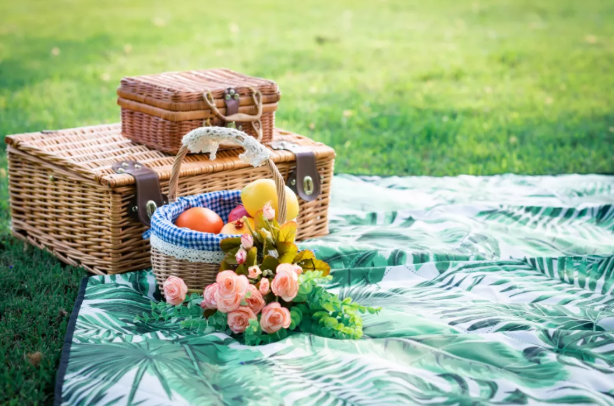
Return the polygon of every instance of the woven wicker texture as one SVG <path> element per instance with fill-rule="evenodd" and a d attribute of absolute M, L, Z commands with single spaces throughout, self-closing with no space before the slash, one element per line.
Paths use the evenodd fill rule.
<path fill-rule="evenodd" d="M 6 138 L 9 159 L 10 191 L 13 234 L 41 248 L 46 248 L 63 261 L 72 265 L 80 265 L 97 274 L 125 272 L 150 267 L 150 244 L 141 238 L 146 227 L 128 217 L 127 209 L 135 194 L 134 179 L 131 175 L 112 173 L 111 164 L 121 160 L 136 160 L 155 170 L 160 176 L 163 192 L 168 193 L 168 183 L 175 157 L 133 142 L 121 135 L 120 124 L 115 124 L 39 133 L 33 133 L 10 136 Z M 268 167 L 254 168 L 236 158 L 242 149 L 219 151 L 215 161 L 210 161 L 207 155 L 186 155 L 181 167 L 178 196 L 198 194 L 212 191 L 240 189 L 253 180 L 270 177 Z M 335 153 L 333 149 L 304 137 L 277 129 L 274 138 L 308 146 L 316 153 L 319 173 L 323 176 L 321 196 L 313 202 L 305 202 L 299 199 L 300 207 L 298 240 L 328 234 L 328 208 Z M 272 151 L 272 158 L 284 179 L 295 168 L 295 157 L 290 151 Z"/>
<path fill-rule="evenodd" d="M 122 133 L 134 141 L 165 152 L 176 154 L 180 148 L 181 137 L 191 130 L 205 125 L 222 126 L 226 122 L 220 117 L 226 113 L 223 97 L 225 89 L 232 87 L 237 91 L 240 97 L 239 113 L 254 115 L 256 110 L 253 94 L 255 89 L 261 94 L 262 114 L 260 118 L 262 130 L 261 142 L 266 143 L 271 141 L 275 124 L 274 116 L 280 96 L 279 90 L 274 81 L 247 76 L 227 69 L 212 69 L 197 71 L 174 72 L 123 78 L 118 92 L 118 103 L 121 107 L 122 115 Z M 251 123 L 241 123 L 243 131 L 254 137 L 259 138 L 256 129 Z M 215 112 L 204 99 L 204 95 L 209 93 L 213 97 Z"/>
<path fill-rule="evenodd" d="M 152 248 L 151 259 L 153 271 L 159 286 L 162 287 L 163 282 L 170 276 L 176 276 L 183 279 L 189 289 L 197 289 L 201 290 L 208 285 L 214 283 L 220 266 L 219 264 L 211 264 L 196 262 L 190 262 L 186 260 L 181 260 L 163 253 Z"/>
<path fill-rule="evenodd" d="M 181 146 L 181 140 L 183 136 L 190 131 L 207 124 L 207 121 L 202 119 L 178 121 L 171 121 L 144 113 L 133 109 L 125 108 L 121 108 L 122 133 L 127 137 L 137 142 L 161 151 L 176 155 Z M 273 137 L 273 131 L 275 124 L 275 116 L 274 112 L 266 112 L 262 114 L 261 120 L 263 133 L 261 142 L 266 144 L 272 141 Z M 257 134 L 251 123 L 244 123 L 242 130 L 251 136 L 257 138 Z M 225 122 L 216 118 L 208 121 L 212 126 L 223 126 Z"/>

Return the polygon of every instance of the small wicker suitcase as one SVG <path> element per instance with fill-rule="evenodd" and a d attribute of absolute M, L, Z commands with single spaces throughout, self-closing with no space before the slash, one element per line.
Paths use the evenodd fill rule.
<path fill-rule="evenodd" d="M 164 204 L 175 157 L 133 142 L 122 135 L 120 124 L 107 125 L 7 136 L 6 140 L 9 163 L 9 182 L 13 235 L 51 252 L 66 263 L 83 267 L 96 274 L 119 273 L 151 267 L 149 241 L 143 239 L 147 220 L 157 206 Z M 288 185 L 298 193 L 300 207 L 298 240 L 328 234 L 328 208 L 335 153 L 332 148 L 299 135 L 276 129 L 274 142 L 269 144 L 272 154 L 271 158 Z M 206 154 L 187 155 L 183 159 L 177 189 L 178 196 L 192 195 L 221 190 L 237 190 L 254 180 L 271 176 L 267 167 L 254 168 L 238 159 L 243 149 L 218 151 L 217 159 L 212 161 Z M 153 183 L 157 191 L 148 190 L 143 186 Z M 137 203 L 145 197 L 146 204 Z"/>
<path fill-rule="evenodd" d="M 117 91 L 119 104 L 121 108 L 122 134 L 136 142 L 144 144 L 153 149 L 175 154 L 179 151 L 182 137 L 191 130 L 207 125 L 216 126 L 231 126 L 243 131 L 264 143 L 271 142 L 273 135 L 275 113 L 280 96 L 279 88 L 273 81 L 244 75 L 227 69 L 211 69 L 198 71 L 172 72 L 123 78 Z"/>

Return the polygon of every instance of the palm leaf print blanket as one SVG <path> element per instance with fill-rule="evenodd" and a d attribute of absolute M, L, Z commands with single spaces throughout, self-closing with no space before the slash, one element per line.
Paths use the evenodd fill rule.
<path fill-rule="evenodd" d="M 363 177 L 337 175 L 333 184 L 331 235 L 301 243 L 332 265 L 334 279 L 329 288 L 362 304 L 384 307 L 380 315 L 365 315 L 363 340 L 339 340 L 298 333 L 274 344 L 250 347 L 223 333 L 202 334 L 133 322 L 135 315 L 150 311 L 150 300 L 160 300 L 151 271 L 88 278 L 83 284 L 68 330 L 57 382 L 55 403 L 65 405 L 391 405 L 404 404 L 479 405 L 536 404 L 614 404 L 614 177 L 596 175 L 459 177 Z"/>

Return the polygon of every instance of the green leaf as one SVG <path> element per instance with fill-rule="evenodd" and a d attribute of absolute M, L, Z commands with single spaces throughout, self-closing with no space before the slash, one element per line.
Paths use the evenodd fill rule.
<path fill-rule="evenodd" d="M 306 271 L 318 271 L 322 273 L 322 276 L 326 276 L 329 275 L 331 269 L 329 264 L 323 261 L 316 258 L 307 258 L 309 259 L 304 259 L 298 262 L 298 265 L 302 267 Z"/>
<path fill-rule="evenodd" d="M 317 311 L 312 316 L 312 318 L 318 320 L 329 315 L 329 312 L 325 311 Z"/>
<path fill-rule="evenodd" d="M 279 263 L 279 260 L 269 255 L 265 256 L 260 267 L 262 271 L 267 270 L 267 269 L 273 271 L 274 274 Z"/>
<path fill-rule="evenodd" d="M 292 314 L 293 312 L 297 314 L 297 316 L 296 317 L 300 318 L 299 319 L 303 317 L 303 310 L 300 308 L 303 307 L 304 309 L 304 306 L 293 306 L 290 311 L 292 316 Z"/>
<path fill-rule="evenodd" d="M 236 246 L 238 247 L 233 248 L 226 252 L 226 254 L 224 258 L 224 262 L 231 265 L 238 265 L 238 263 L 235 256 L 238 251 L 239 251 L 240 247 L 241 246 Z"/>
<path fill-rule="evenodd" d="M 320 271 L 322 272 L 322 276 L 325 276 L 329 275 L 331 268 L 329 264 L 324 261 L 318 259 L 314 259 L 315 269 L 316 271 Z"/>
<path fill-rule="evenodd" d="M 379 307 L 377 308 L 371 307 L 367 307 L 367 311 L 371 314 L 378 314 L 381 310 L 383 308 Z"/>
<path fill-rule="evenodd" d="M 257 264 L 257 249 L 254 245 L 247 253 L 245 264 L 248 268 Z"/>
<path fill-rule="evenodd" d="M 227 326 L 227 315 L 224 313 L 217 311 L 208 319 L 209 325 L 211 325 L 217 331 L 225 331 Z"/>
<path fill-rule="evenodd" d="M 241 244 L 241 237 L 230 237 L 224 239 L 220 241 L 220 247 L 224 253 L 236 248 L 238 251 L 238 249 Z"/>
<path fill-rule="evenodd" d="M 313 284 L 309 282 L 304 283 L 300 284 L 298 292 L 300 293 L 298 294 L 308 295 L 313 289 Z"/>
<path fill-rule="evenodd" d="M 248 270 L 245 264 L 241 264 L 236 268 L 235 273 L 238 275 L 243 275 L 247 276 L 248 274 Z"/>
<path fill-rule="evenodd" d="M 219 272 L 226 270 L 234 270 L 234 266 L 225 261 L 225 258 L 220 264 Z"/>
<path fill-rule="evenodd" d="M 294 263 L 298 263 L 305 260 L 312 259 L 316 258 L 315 254 L 313 251 L 309 250 L 303 250 L 299 252 L 298 253 L 294 259 Z"/>
<path fill-rule="evenodd" d="M 292 243 L 296 240 L 297 224 L 295 221 L 291 221 L 282 225 L 279 229 L 278 243 L 283 243 L 285 242 Z"/>
<path fill-rule="evenodd" d="M 326 310 L 330 312 L 331 312 L 335 311 L 335 307 L 331 301 L 325 301 L 322 303 L 322 307 Z"/>
<path fill-rule="evenodd" d="M 298 251 L 298 247 L 292 242 L 277 242 L 277 249 L 279 256 L 279 263 L 292 263 Z"/>
<path fill-rule="evenodd" d="M 335 329 L 338 325 L 339 324 L 337 319 L 332 317 L 329 317 L 325 318 L 325 323 L 324 321 L 325 326 L 331 328 L 331 329 Z"/>
<path fill-rule="evenodd" d="M 290 329 L 295 329 L 300 323 L 302 319 L 302 314 L 300 310 L 294 307 L 293 307 L 290 312 L 291 316 L 291 324 Z"/>

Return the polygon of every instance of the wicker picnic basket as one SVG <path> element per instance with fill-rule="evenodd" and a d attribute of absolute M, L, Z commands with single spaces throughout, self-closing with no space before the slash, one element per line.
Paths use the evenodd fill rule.
<path fill-rule="evenodd" d="M 227 218 L 230 211 L 242 202 L 239 189 L 213 192 L 176 199 L 177 184 L 182 163 L 188 152 L 196 153 L 209 152 L 214 156 L 216 147 L 213 143 L 202 144 L 215 137 L 218 141 L 222 138 L 229 143 L 243 147 L 245 151 L 239 158 L 256 168 L 265 164 L 275 183 L 278 200 L 278 208 L 277 219 L 281 225 L 286 222 L 286 195 L 284 179 L 270 156 L 269 150 L 252 139 L 246 134 L 235 129 L 215 127 L 205 127 L 191 131 L 183 139 L 183 145 L 176 157 L 171 174 L 169 188 L 169 204 L 157 210 L 151 220 L 151 230 L 144 236 L 150 239 L 152 250 L 152 268 L 159 286 L 171 275 L 182 278 L 189 289 L 202 289 L 215 281 L 224 254 L 219 246 L 222 239 L 237 236 L 235 235 L 204 233 L 177 227 L 174 223 L 178 216 L 190 207 L 209 207 L 223 218 Z M 213 151 L 206 148 L 213 145 Z"/>
<path fill-rule="evenodd" d="M 115 274 L 151 267 L 151 248 L 148 240 L 143 240 L 143 234 L 150 228 L 142 220 L 149 215 L 147 207 L 136 204 L 140 191 L 136 178 L 123 170 L 122 164 L 138 163 L 147 168 L 163 196 L 167 194 L 175 157 L 133 142 L 122 135 L 120 124 L 113 124 L 6 136 L 7 144 L 11 214 L 11 230 L 13 235 L 50 252 L 66 263 L 84 267 L 94 274 Z M 320 183 L 320 192 L 304 197 L 298 189 L 300 213 L 297 219 L 299 227 L 297 240 L 326 235 L 328 231 L 328 211 L 335 154 L 332 148 L 302 136 L 276 128 L 274 142 L 266 146 L 275 165 L 290 187 L 297 175 L 302 179 L 307 178 L 299 163 L 301 151 L 312 154 L 314 170 Z M 254 168 L 240 160 L 241 148 L 218 151 L 216 160 L 211 160 L 207 154 L 190 154 L 184 157 L 178 176 L 175 195 L 186 196 L 226 190 L 240 190 L 251 181 L 268 176 L 269 170 L 265 167 Z M 295 151 L 287 150 L 292 146 L 299 148 Z"/>
<path fill-rule="evenodd" d="M 279 88 L 274 81 L 248 76 L 226 69 L 182 71 L 123 78 L 117 92 L 121 113 L 122 133 L 134 141 L 164 152 L 175 154 L 180 150 L 182 137 L 191 130 L 204 126 L 227 126 L 240 129 L 263 143 L 272 141 L 275 124 L 275 113 L 280 96 Z"/>

